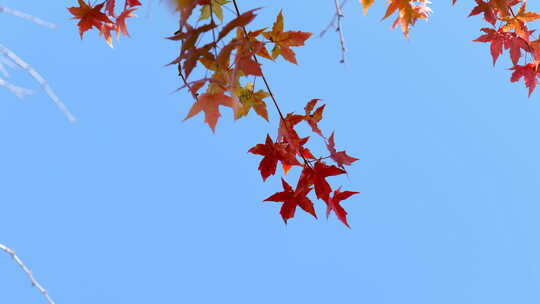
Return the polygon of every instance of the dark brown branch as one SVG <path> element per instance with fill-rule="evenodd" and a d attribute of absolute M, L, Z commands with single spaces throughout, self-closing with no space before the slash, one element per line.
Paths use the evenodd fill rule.
<path fill-rule="evenodd" d="M 212 29 L 213 47 L 215 59 L 217 60 L 217 46 L 216 41 L 215 30 L 213 27 Z M 216 24 L 214 22 L 213 13 L 214 15 L 213 8 L 213 0 L 210 0 L 210 19 L 212 24 Z"/>
<path fill-rule="evenodd" d="M 280 119 L 284 124 L 287 129 L 291 128 L 292 130 L 292 127 L 288 125 L 282 112 L 278 104 L 262 69 L 261 70 L 261 77 L 270 96 L 275 107 L 278 112 Z M 240 11 L 236 0 L 232 0 L 236 11 L 237 16 L 241 16 Z M 299 153 L 305 164 L 307 166 L 311 168 L 311 166 L 307 159 L 304 157 L 303 153 Z M 243 25 L 242 28 L 243 32 L 245 36 L 249 41 L 249 39 L 248 34 L 246 29 Z M 253 54 L 253 58 L 256 63 L 259 63 L 257 58 L 255 54 Z"/>
<path fill-rule="evenodd" d="M 266 88 L 268 92 L 269 93 L 275 107 L 276 108 L 281 119 L 285 122 L 285 119 L 283 114 L 277 102 L 266 78 L 263 72 L 261 70 L 261 78 L 262 78 Z M 236 11 L 237 16 L 240 16 L 241 14 L 238 6 L 236 0 L 232 0 Z M 248 37 L 248 35 L 247 31 L 244 26 L 242 28 L 245 36 Z M 255 54 L 254 53 L 253 57 L 256 63 L 259 63 L 257 58 Z"/>

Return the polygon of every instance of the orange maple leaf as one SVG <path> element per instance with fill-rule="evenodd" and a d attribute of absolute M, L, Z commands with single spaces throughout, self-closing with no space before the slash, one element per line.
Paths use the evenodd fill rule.
<path fill-rule="evenodd" d="M 405 0 L 389 0 L 389 5 L 383 18 L 383 20 L 387 18 L 393 14 L 397 11 L 397 16 L 391 28 L 395 28 L 399 24 L 405 37 L 408 37 L 410 27 L 415 25 L 416 21 L 419 19 L 428 19 L 429 13 L 431 13 L 431 9 L 427 5 L 431 3 L 430 1 L 426 0 L 419 0 L 415 1 Z M 414 2 L 418 2 L 418 4 L 413 4 Z"/>
<path fill-rule="evenodd" d="M 127 9 L 123 11 L 122 12 L 116 19 L 116 27 L 117 39 L 118 39 L 121 32 L 123 35 L 130 36 L 127 30 L 126 23 L 126 19 L 132 17 L 136 17 L 136 15 L 131 13 L 137 9 L 134 8 L 132 9 Z"/>
<path fill-rule="evenodd" d="M 205 117 L 205 121 L 209 126 L 215 133 L 215 127 L 220 116 L 219 105 L 230 107 L 235 111 L 237 107 L 238 101 L 234 97 L 228 96 L 222 93 L 205 93 L 198 96 L 197 101 L 194 103 L 186 117 L 185 116 L 184 121 L 194 116 L 204 110 Z"/>
<path fill-rule="evenodd" d="M 295 54 L 290 47 L 303 46 L 305 42 L 312 34 L 308 32 L 294 31 L 283 31 L 284 27 L 283 15 L 281 10 L 274 23 L 271 31 L 265 32 L 263 34 L 264 37 L 274 43 L 276 43 L 272 51 L 272 59 L 277 58 L 280 54 L 283 58 L 292 63 L 297 64 L 297 62 Z"/>
<path fill-rule="evenodd" d="M 82 0 L 78 0 L 79 7 L 72 7 L 68 8 L 68 11 L 75 16 L 71 19 L 80 19 L 78 25 L 80 32 L 81 40 L 85 32 L 93 27 L 94 27 L 101 31 L 104 23 L 113 23 L 101 10 L 105 3 L 99 4 L 93 7 Z"/>

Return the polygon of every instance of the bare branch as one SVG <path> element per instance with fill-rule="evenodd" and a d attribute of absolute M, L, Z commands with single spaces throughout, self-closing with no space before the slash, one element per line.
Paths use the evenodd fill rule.
<path fill-rule="evenodd" d="M 344 16 L 341 9 L 339 2 L 339 0 L 335 0 L 335 4 L 337 20 L 337 26 L 336 31 L 338 32 L 339 36 L 340 43 L 341 49 L 341 53 L 342 57 L 341 58 L 340 63 L 345 63 L 345 58 L 346 60 L 345 54 L 347 50 L 345 46 L 345 40 L 341 21 Z M 342 3 L 344 3 L 348 0 L 344 0 L 344 2 Z"/>
<path fill-rule="evenodd" d="M 0 43 L 0 53 L 12 60 L 15 64 L 29 73 L 42 87 L 49 97 L 57 106 L 64 114 L 70 122 L 75 122 L 76 119 L 66 106 L 62 103 L 58 97 L 50 87 L 45 79 L 34 69 L 30 65 L 24 61 L 19 57 L 12 51 Z"/>
<path fill-rule="evenodd" d="M 329 24 L 323 29 L 319 35 L 320 38 L 322 38 L 330 28 L 335 27 L 336 20 L 339 14 L 335 13 Z M 347 4 L 348 0 L 343 0 L 343 1 L 340 6 L 340 9 L 344 9 L 342 8 Z"/>
<path fill-rule="evenodd" d="M 23 12 L 11 9 L 6 7 L 0 6 L 0 12 L 2 12 L 10 14 L 15 16 L 18 17 L 29 20 L 35 23 L 52 29 L 56 28 L 56 25 L 48 22 L 36 17 Z"/>
<path fill-rule="evenodd" d="M 6 58 L 0 57 L 0 74 L 1 72 L 3 76 L 7 78 L 8 76 L 9 78 L 9 74 L 7 70 L 4 65 L 6 64 L 2 61 L 2 59 L 6 60 L 4 59 Z"/>
<path fill-rule="evenodd" d="M 1 78 L 0 79 L 0 86 L 1 86 L 8 89 L 9 90 L 19 98 L 23 98 L 27 95 L 29 95 L 33 93 L 33 91 L 20 87 L 18 87 L 12 84 Z"/>
<path fill-rule="evenodd" d="M 28 277 L 30 280 L 33 286 L 37 288 L 40 293 L 42 293 L 46 300 L 47 300 L 48 304 L 55 304 L 55 303 L 49 295 L 48 291 L 37 281 L 30 270 L 22 261 L 17 255 L 15 251 L 15 250 L 12 249 L 0 243 L 0 249 L 10 255 L 12 258 Z"/>

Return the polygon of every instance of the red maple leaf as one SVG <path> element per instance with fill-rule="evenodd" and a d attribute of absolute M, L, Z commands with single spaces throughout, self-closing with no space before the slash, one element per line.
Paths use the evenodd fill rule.
<path fill-rule="evenodd" d="M 526 65 L 516 65 L 510 69 L 514 71 L 511 77 L 511 82 L 515 82 L 519 81 L 522 77 L 524 78 L 526 87 L 529 89 L 529 98 L 532 93 L 536 87 L 538 82 L 537 76 L 539 71 L 538 66 L 539 68 L 539 62 L 533 62 L 535 63 L 530 63 Z"/>
<path fill-rule="evenodd" d="M 507 32 L 501 29 L 497 30 L 487 28 L 480 29 L 487 34 L 482 35 L 473 41 L 480 42 L 490 42 L 490 50 L 492 57 L 494 66 L 499 56 L 503 53 L 503 49 L 510 49 L 510 56 L 513 63 L 515 66 L 517 64 L 521 55 L 521 50 L 530 51 L 531 49 L 527 41 L 514 32 Z M 532 34 L 532 30 L 527 33 Z"/>
<path fill-rule="evenodd" d="M 115 0 L 109 0 L 105 1 L 105 10 L 109 16 L 114 16 Z"/>
<path fill-rule="evenodd" d="M 262 76 L 261 64 L 257 62 L 253 59 L 253 56 L 256 52 L 249 41 L 244 39 L 235 39 L 236 44 L 236 55 L 234 60 L 235 64 L 235 69 L 242 71 L 244 76 L 251 75 L 258 76 Z"/>
<path fill-rule="evenodd" d="M 322 120 L 323 116 L 322 116 L 325 105 L 320 106 L 312 113 L 311 113 L 313 110 L 316 104 L 321 99 L 312 99 L 312 100 L 308 102 L 304 109 L 305 109 L 305 120 L 310 126 L 313 132 L 317 133 L 319 135 L 324 138 L 324 137 L 321 131 L 318 126 L 318 123 Z"/>
<path fill-rule="evenodd" d="M 113 47 L 111 31 L 115 30 L 115 25 L 112 23 L 103 23 L 100 30 L 100 36 L 104 36 L 105 39 L 107 44 L 111 47 Z"/>
<path fill-rule="evenodd" d="M 309 140 L 309 136 L 304 138 L 298 138 L 297 142 L 296 140 L 295 142 L 296 146 L 294 146 L 287 142 L 283 142 L 285 149 L 289 154 L 294 155 L 298 155 L 304 159 L 315 159 L 315 157 L 311 154 L 310 150 L 304 147 L 303 147 L 307 142 Z M 293 164 L 286 162 L 282 162 L 282 165 L 284 173 L 287 174 L 288 172 L 294 164 Z"/>
<path fill-rule="evenodd" d="M 487 28 L 480 29 L 487 34 L 482 35 L 473 41 L 480 42 L 490 42 L 490 51 L 492 56 L 493 62 L 494 66 L 498 58 L 502 53 L 504 44 L 507 38 L 506 33 L 500 30 L 498 31 L 493 29 Z"/>
<path fill-rule="evenodd" d="M 313 167 L 305 166 L 302 172 L 298 183 L 300 188 L 306 188 L 314 184 L 315 191 L 317 198 L 324 200 L 326 202 L 328 202 L 329 196 L 332 190 L 330 186 L 326 180 L 327 177 L 332 176 L 341 175 L 347 172 L 335 166 L 327 165 L 321 161 L 317 161 Z"/>
<path fill-rule="evenodd" d="M 333 192 L 333 196 L 329 197 L 326 214 L 327 218 L 329 217 L 331 211 L 334 211 L 339 220 L 345 224 L 349 229 L 350 227 L 346 217 L 347 213 L 344 209 L 340 204 L 340 202 L 359 192 L 354 192 L 348 191 L 340 192 L 341 186 Z"/>
<path fill-rule="evenodd" d="M 116 19 L 116 24 L 117 40 L 121 32 L 124 35 L 129 36 L 126 25 L 126 19 L 132 17 L 136 17 L 136 15 L 131 13 L 137 9 L 134 8 L 132 9 L 125 9 Z"/>
<path fill-rule="evenodd" d="M 280 121 L 277 140 L 279 141 L 283 141 L 289 144 L 296 154 L 302 145 L 301 140 L 294 128 L 295 125 L 304 120 L 304 116 L 290 113 L 288 113 L 286 117 Z"/>
<path fill-rule="evenodd" d="M 472 16 L 477 15 L 483 13 L 483 17 L 486 21 L 494 26 L 496 26 L 495 25 L 497 21 L 497 13 L 493 6 L 488 2 L 484 2 L 481 0 L 475 0 L 477 4 L 477 6 L 473 8 L 473 9 L 468 16 Z"/>
<path fill-rule="evenodd" d="M 137 0 L 126 0 L 126 6 L 128 7 L 139 6 L 143 5 Z"/>
<path fill-rule="evenodd" d="M 510 49 L 510 55 L 513 65 L 517 64 L 521 56 L 521 50 L 529 51 L 530 50 L 530 46 L 528 44 L 526 40 L 514 33 L 511 33 L 510 37 L 505 45 L 505 48 Z"/>
<path fill-rule="evenodd" d="M 282 184 L 284 191 L 276 193 L 264 200 L 264 201 L 283 202 L 283 204 L 280 210 L 280 213 L 285 223 L 287 223 L 288 219 L 293 218 L 295 213 L 296 207 L 299 206 L 305 211 L 317 218 L 314 208 L 313 204 L 307 196 L 307 194 L 313 189 L 309 187 L 303 188 L 297 188 L 294 192 L 290 185 L 282 178 Z"/>
<path fill-rule="evenodd" d="M 209 125 L 213 132 L 215 132 L 215 127 L 220 116 L 219 105 L 230 107 L 235 111 L 238 102 L 235 98 L 226 95 L 222 93 L 205 93 L 198 96 L 197 101 L 194 103 L 186 117 L 185 116 L 184 121 L 203 111 L 205 115 L 205 122 Z"/>
<path fill-rule="evenodd" d="M 278 160 L 282 162 L 283 166 L 287 166 L 300 165 L 300 164 L 296 158 L 294 153 L 287 151 L 283 143 L 274 143 L 268 134 L 266 138 L 265 144 L 258 144 L 247 152 L 251 153 L 256 154 L 264 156 L 260 163 L 258 168 L 264 181 L 271 175 L 274 175 L 276 170 Z"/>
<path fill-rule="evenodd" d="M 101 31 L 102 27 L 104 23 L 113 23 L 101 10 L 105 3 L 99 4 L 93 7 L 82 0 L 78 0 L 79 7 L 72 7 L 68 8 L 69 12 L 75 16 L 71 19 L 80 19 L 79 23 L 77 24 L 79 28 L 81 39 L 82 39 L 84 32 L 94 27 Z"/>
<path fill-rule="evenodd" d="M 184 76 L 187 78 L 193 70 L 201 57 L 207 57 L 212 55 L 208 52 L 213 48 L 213 44 L 208 44 L 199 48 L 196 47 L 196 43 L 200 35 L 213 29 L 217 26 L 213 22 L 196 28 L 194 28 L 186 24 L 185 31 L 179 31 L 173 36 L 166 38 L 173 40 L 182 40 L 182 47 L 179 55 L 176 59 L 169 63 L 169 65 L 179 63 L 183 61 L 181 65 L 184 71 Z"/>
<path fill-rule="evenodd" d="M 254 12 L 258 10 L 260 8 L 256 8 L 245 12 L 234 19 L 232 20 L 224 26 L 222 28 L 220 32 L 219 33 L 217 40 L 218 41 L 225 37 L 229 32 L 238 27 L 243 27 L 250 23 L 257 15 Z"/>
<path fill-rule="evenodd" d="M 337 164 L 340 168 L 344 168 L 344 165 L 350 165 L 354 162 L 358 160 L 358 158 L 350 157 L 352 156 L 347 155 L 346 151 L 341 151 L 337 152 L 335 148 L 334 136 L 334 132 L 332 132 L 331 136 L 330 136 L 326 145 L 329 152 L 330 152 L 330 156 Z"/>

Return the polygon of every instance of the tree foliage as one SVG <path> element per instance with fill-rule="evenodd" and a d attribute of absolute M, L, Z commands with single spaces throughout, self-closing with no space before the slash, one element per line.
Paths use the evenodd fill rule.
<path fill-rule="evenodd" d="M 263 142 L 252 147 L 249 152 L 262 157 L 258 168 L 263 181 L 276 174 L 279 163 L 285 175 L 293 168 L 298 168 L 300 173 L 294 188 L 282 177 L 282 189 L 264 200 L 282 203 L 280 214 L 285 222 L 294 217 L 296 206 L 317 218 L 311 197 L 315 196 L 326 204 L 328 216 L 332 211 L 347 226 L 347 213 L 339 203 L 357 193 L 330 186 L 329 178 L 347 173 L 346 168 L 358 160 L 343 151 L 337 151 L 333 132 L 330 136 L 319 128 L 318 124 L 323 118 L 324 105 L 320 105 L 320 99 L 312 99 L 306 103 L 303 114 L 283 113 L 264 74 L 263 65 L 282 59 L 289 63 L 298 64 L 295 48 L 304 46 L 312 33 L 287 28 L 283 11 L 278 13 L 273 23 L 258 29 L 251 28 L 250 23 L 263 11 L 257 7 L 241 11 L 237 0 L 172 0 L 179 17 L 179 27 L 169 39 L 180 44 L 178 56 L 169 63 L 177 66 L 183 89 L 187 89 L 195 99 L 184 120 L 203 113 L 205 121 L 214 133 L 223 107 L 230 108 L 234 119 L 239 119 L 253 113 L 268 121 L 268 102 L 280 116 L 275 139 L 268 134 Z M 494 65 L 504 51 L 508 51 L 512 66 L 511 82 L 517 82 L 523 78 L 530 95 L 536 89 L 540 63 L 540 39 L 533 39 L 534 29 L 529 28 L 530 23 L 540 18 L 540 14 L 527 10 L 526 0 L 475 0 L 469 16 L 481 15 L 488 25 L 480 30 L 482 34 L 473 41 L 490 43 L 490 52 Z M 126 21 L 142 3 L 136 0 L 126 0 L 120 4 L 113 0 L 93 4 L 84 0 L 78 0 L 77 6 L 67 8 L 77 21 L 81 36 L 94 27 L 112 47 L 112 33 L 128 35 Z M 389 0 L 382 20 L 393 17 L 392 28 L 399 27 L 406 38 L 418 20 L 430 18 L 429 0 Z M 328 151 L 327 155 L 314 156 L 309 147 L 313 136 L 323 141 Z M 312 136 L 300 135 L 297 127 L 301 124 L 306 124 L 312 132 Z M 360 0 L 365 15 L 376 0 Z M 224 18 L 223 9 L 232 10 L 236 15 L 229 19 Z M 338 23 L 341 15 L 339 2 L 335 1 Z M 192 75 L 206 75 L 198 78 Z"/>

